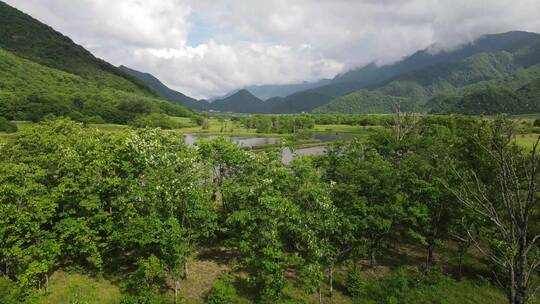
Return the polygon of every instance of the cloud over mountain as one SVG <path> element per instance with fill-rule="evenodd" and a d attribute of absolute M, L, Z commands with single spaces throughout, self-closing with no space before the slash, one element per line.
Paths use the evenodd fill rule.
<path fill-rule="evenodd" d="M 223 94 L 235 88 L 256 84 L 291 83 L 330 77 L 347 69 L 374 61 L 381 64 L 393 62 L 415 51 L 435 44 L 440 48 L 454 48 L 483 34 L 516 30 L 540 31 L 540 3 L 535 0 L 474 0 L 363 0 L 305 0 L 291 1 L 279 0 L 257 1 L 211 0 L 164 0 L 158 1 L 118 0 L 112 1 L 96 0 L 65 1 L 61 0 L 7 0 L 6 2 L 34 16 L 73 38 L 99 56 L 118 65 L 123 64 L 152 73 L 174 88 L 193 96 L 204 97 Z"/>

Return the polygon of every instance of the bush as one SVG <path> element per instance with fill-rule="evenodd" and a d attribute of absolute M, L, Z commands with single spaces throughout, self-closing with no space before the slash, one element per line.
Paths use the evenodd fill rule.
<path fill-rule="evenodd" d="M 535 120 L 534 121 L 533 125 L 536 127 L 540 127 L 540 118 L 538 118 Z"/>
<path fill-rule="evenodd" d="M 212 288 L 208 297 L 208 302 L 206 303 L 213 304 L 218 304 L 237 303 L 239 302 L 235 287 L 233 285 L 232 279 L 230 276 L 226 276 L 221 278 L 215 282 Z"/>
<path fill-rule="evenodd" d="M 423 303 L 433 303 L 433 295 L 439 292 L 439 288 L 444 288 L 454 282 L 451 278 L 444 276 L 440 270 L 436 269 L 427 272 L 423 272 L 416 269 L 404 269 L 402 268 L 378 278 L 371 278 L 365 277 L 359 270 L 354 270 L 347 276 L 347 290 L 353 298 L 355 303 L 386 303 L 390 304 Z"/>
<path fill-rule="evenodd" d="M 106 122 L 101 116 L 97 115 L 89 117 L 83 119 L 84 124 L 85 123 L 92 124 L 105 124 Z"/>
<path fill-rule="evenodd" d="M 17 125 L 9 121 L 5 118 L 4 117 L 0 117 L 0 132 L 13 133 L 17 132 L 18 130 Z"/>
<path fill-rule="evenodd" d="M 7 279 L 0 277 L 0 303 L 7 304 L 13 304 L 20 303 L 20 301 L 21 297 L 19 288 L 17 287 L 15 283 Z"/>

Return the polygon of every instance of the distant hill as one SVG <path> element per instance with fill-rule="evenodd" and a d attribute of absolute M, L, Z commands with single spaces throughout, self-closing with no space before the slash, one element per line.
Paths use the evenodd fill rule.
<path fill-rule="evenodd" d="M 371 90 L 372 94 L 359 94 L 355 92 L 338 98 L 314 111 L 318 113 L 324 113 L 328 111 L 347 113 L 353 111 L 357 113 L 384 113 L 392 110 L 387 103 L 392 101 L 397 97 L 402 99 L 400 103 L 406 108 L 426 112 L 424 105 L 428 99 L 438 94 L 452 92 L 468 85 L 483 81 L 495 79 L 501 79 L 517 72 L 524 68 L 515 60 L 513 55 L 505 51 L 492 53 L 479 53 L 461 61 L 436 65 L 396 77 L 378 88 Z M 375 99 L 380 101 L 380 107 L 376 107 Z M 357 92 L 365 92 L 364 89 Z"/>
<path fill-rule="evenodd" d="M 210 104 L 210 109 L 223 112 L 248 113 L 256 113 L 260 111 L 263 112 L 264 102 L 260 99 L 255 96 L 248 91 L 244 89 L 239 91 L 232 95 L 223 99 L 216 100 Z"/>
<path fill-rule="evenodd" d="M 275 113 L 277 114 L 294 113 L 311 112 L 312 109 L 316 108 L 321 105 L 325 104 L 333 98 L 331 97 L 317 92 L 309 91 L 302 92 L 296 93 L 283 98 L 278 97 L 270 99 L 265 102 L 264 113 Z"/>
<path fill-rule="evenodd" d="M 462 88 L 453 92 L 448 92 L 439 94 L 428 100 L 425 107 L 430 113 L 437 114 L 457 113 L 470 114 L 486 114 L 488 115 L 500 113 L 518 114 L 535 113 L 540 113 L 540 64 L 527 68 L 503 78 L 480 82 Z"/>
<path fill-rule="evenodd" d="M 181 106 L 167 102 L 141 81 L 102 60 L 97 58 L 67 37 L 35 19 L 0 1 L 0 115 L 13 120 L 40 120 L 47 116 L 62 116 L 81 121 L 127 123 L 139 116 L 154 113 L 163 113 L 176 116 L 191 116 L 191 112 Z"/>
<path fill-rule="evenodd" d="M 273 85 L 258 85 L 245 87 L 246 91 L 247 90 L 257 97 L 262 100 L 266 100 L 275 97 L 285 97 L 294 93 L 307 90 L 325 85 L 331 83 L 331 79 L 325 79 L 314 82 L 307 82 L 291 84 Z"/>
<path fill-rule="evenodd" d="M 204 110 L 208 108 L 208 102 L 204 101 L 199 101 L 174 90 L 171 89 L 165 85 L 158 79 L 154 76 L 150 74 L 137 71 L 129 68 L 125 66 L 120 66 L 119 69 L 128 74 L 140 80 L 156 92 L 161 96 L 171 102 L 179 104 L 193 110 Z"/>
<path fill-rule="evenodd" d="M 446 96 L 461 96 L 460 90 L 470 90 L 471 85 L 488 81 L 499 81 L 506 79 L 519 78 L 518 74 L 527 69 L 533 64 L 540 63 L 540 34 L 521 32 L 510 32 L 504 34 L 488 35 L 473 43 L 453 52 L 434 55 L 430 55 L 424 52 L 417 53 L 404 61 L 416 62 L 423 68 L 401 74 L 379 84 L 368 87 L 374 94 L 360 94 L 354 93 L 337 98 L 313 111 L 319 113 L 371 113 L 375 111 L 383 111 L 389 107 L 383 101 L 380 107 L 373 107 L 375 100 L 383 100 L 387 102 L 394 97 L 407 98 L 400 102 L 408 108 L 424 112 L 429 112 L 433 106 L 436 112 L 453 113 L 462 113 L 457 108 L 447 107 L 443 105 L 453 99 L 437 97 L 437 101 L 428 102 L 428 100 L 442 94 Z M 398 63 L 401 70 L 410 70 L 409 65 Z M 433 65 L 426 63 L 425 58 L 431 58 L 431 61 L 438 63 Z M 511 109 L 518 111 L 513 107 L 507 108 L 500 106 L 493 109 Z M 512 99 L 508 99 L 508 103 L 513 103 Z"/>

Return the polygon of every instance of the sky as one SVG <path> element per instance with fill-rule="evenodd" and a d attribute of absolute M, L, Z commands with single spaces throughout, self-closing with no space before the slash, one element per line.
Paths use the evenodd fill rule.
<path fill-rule="evenodd" d="M 2 0 L 67 35 L 97 56 L 115 65 L 123 65 L 152 74 L 172 88 L 196 98 L 206 98 L 223 95 L 233 90 L 251 85 L 298 83 L 333 77 L 350 69 L 374 62 L 380 65 L 396 62 L 418 50 L 429 48 L 435 51 L 454 49 L 485 34 L 519 30 L 540 32 L 540 0 L 534 0 L 122 0 Z"/>

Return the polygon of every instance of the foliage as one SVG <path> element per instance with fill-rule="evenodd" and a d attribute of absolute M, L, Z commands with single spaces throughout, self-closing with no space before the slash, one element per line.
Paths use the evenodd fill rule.
<path fill-rule="evenodd" d="M 343 282 L 343 272 L 349 272 L 346 286 L 359 303 L 404 303 L 416 298 L 423 304 L 442 296 L 446 285 L 457 299 L 464 299 L 458 292 L 461 285 L 474 290 L 492 290 L 462 284 L 434 271 L 440 266 L 456 274 L 455 265 L 437 257 L 463 260 L 471 244 L 466 239 L 472 232 L 494 237 L 492 227 L 456 202 L 453 190 L 464 186 L 452 173 L 473 169 L 490 189 L 496 189 L 495 164 L 489 161 L 489 152 L 477 144 L 488 145 L 500 132 L 497 121 L 458 116 L 424 116 L 405 115 L 391 118 L 382 115 L 352 116 L 332 115 L 318 119 L 388 124 L 375 130 L 368 138 L 335 145 L 320 157 L 296 159 L 285 166 L 278 151 L 258 152 L 247 151 L 223 138 L 199 142 L 196 147 L 186 147 L 181 136 L 158 129 L 126 129 L 121 132 L 105 132 L 68 120 L 50 120 L 22 129 L 14 140 L 0 146 L 0 228 L 0 273 L 9 279 L 6 289 L 14 290 L 14 298 L 23 300 L 48 289 L 51 295 L 71 296 L 78 287 L 62 289 L 57 276 L 65 269 L 79 269 L 85 272 L 114 277 L 122 291 L 124 303 L 163 303 L 182 300 L 182 286 L 190 275 L 192 257 L 203 248 L 219 248 L 234 256 L 229 275 L 215 282 L 207 300 L 218 303 L 248 300 L 260 303 L 277 303 L 316 297 L 330 297 Z M 402 247 L 413 248 L 415 256 L 424 251 L 425 260 L 411 259 L 407 264 L 424 269 L 427 273 L 409 270 L 393 271 L 379 279 L 370 278 L 357 266 L 367 260 L 375 272 Z M 522 150 L 514 148 L 508 152 L 521 157 Z M 295 116 L 276 116 L 276 121 L 291 119 Z M 316 117 L 305 115 L 305 121 L 311 123 Z M 455 246 L 451 253 L 442 251 Z"/>
<path fill-rule="evenodd" d="M 81 121 L 92 119 L 100 121 L 119 123 L 125 123 L 140 115 L 155 113 L 164 113 L 174 116 L 187 116 L 191 115 L 189 111 L 178 105 L 174 105 L 160 99 L 135 92 L 123 91 L 71 74 L 43 66 L 18 57 L 4 50 L 0 50 L 0 116 L 13 120 L 24 120 L 39 121 L 52 114 L 58 117 L 67 117 Z"/>
<path fill-rule="evenodd" d="M 326 114 L 337 113 L 391 113 L 396 105 L 401 105 L 406 110 L 415 110 L 415 105 L 406 98 L 386 95 L 376 91 L 360 90 L 347 95 L 342 96 L 335 99 L 329 103 L 315 109 L 312 113 L 322 113 Z"/>
<path fill-rule="evenodd" d="M 16 124 L 7 120 L 6 118 L 2 117 L 0 117 L 0 132 L 12 133 L 17 132 L 18 129 Z"/>
<path fill-rule="evenodd" d="M 216 281 L 213 285 L 207 300 L 207 304 L 231 304 L 239 302 L 237 293 L 233 284 L 232 278 L 229 276 L 224 276 Z"/>
<path fill-rule="evenodd" d="M 503 300 L 500 296 L 492 293 L 489 286 L 474 286 L 469 283 L 457 282 L 451 278 L 444 275 L 439 270 L 435 269 L 426 273 L 413 269 L 405 269 L 401 268 L 385 275 L 380 278 L 370 278 L 360 273 L 349 273 L 347 287 L 353 298 L 354 303 L 370 304 L 379 303 L 397 304 L 402 303 L 443 303 L 447 304 L 456 303 L 477 303 L 491 300 L 499 303 Z"/>
<path fill-rule="evenodd" d="M 313 117 L 306 115 L 257 115 L 255 116 L 244 116 L 239 118 L 246 128 L 251 128 L 256 129 L 258 133 L 296 133 L 302 129 L 312 129 L 315 124 Z"/>

